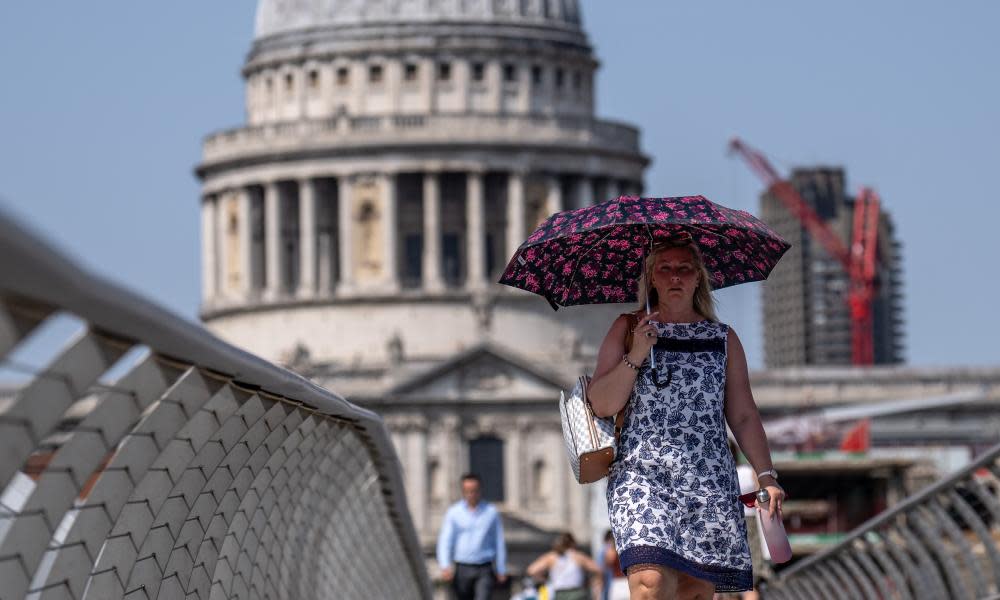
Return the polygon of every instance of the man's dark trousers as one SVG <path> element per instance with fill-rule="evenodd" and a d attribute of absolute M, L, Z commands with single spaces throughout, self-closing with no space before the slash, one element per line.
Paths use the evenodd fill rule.
<path fill-rule="evenodd" d="M 478 565 L 473 565 L 457 563 L 453 583 L 453 587 L 457 600 L 489 600 L 494 584 L 494 575 L 491 562 Z"/>

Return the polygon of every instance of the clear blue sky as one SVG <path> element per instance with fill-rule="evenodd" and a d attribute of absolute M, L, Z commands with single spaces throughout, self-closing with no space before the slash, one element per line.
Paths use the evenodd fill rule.
<path fill-rule="evenodd" d="M 1000 37 L 1000 3 L 989 0 L 958 2 L 905 1 L 818 3 L 681 2 L 657 0 L 583 0 L 585 23 L 600 60 L 598 112 L 642 126 L 644 148 L 655 160 L 646 177 L 651 195 L 703 194 L 721 203 L 755 211 L 761 186 L 742 164 L 725 156 L 727 139 L 736 134 L 768 152 L 781 168 L 822 163 L 845 166 L 852 189 L 864 183 L 877 187 L 904 243 L 907 357 L 915 365 L 1000 364 L 994 345 L 1000 329 L 994 308 L 999 291 L 995 243 L 1000 216 L 995 174 L 1000 164 Z M 0 203 L 86 264 L 195 319 L 200 292 L 198 185 L 192 173 L 204 134 L 244 122 L 240 68 L 251 41 L 255 3 L 178 0 L 156 4 L 107 0 L 100 2 L 7 2 L 0 5 Z M 720 293 L 722 315 L 741 331 L 755 366 L 761 364 L 758 289 L 749 286 Z"/>

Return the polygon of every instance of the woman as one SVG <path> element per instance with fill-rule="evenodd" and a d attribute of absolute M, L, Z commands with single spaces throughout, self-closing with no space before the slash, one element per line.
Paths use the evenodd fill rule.
<path fill-rule="evenodd" d="M 577 550 L 574 537 L 569 532 L 563 532 L 556 538 L 551 551 L 544 554 L 527 567 L 526 574 L 539 580 L 548 573 L 547 588 L 549 592 L 549 598 L 553 600 L 586 600 L 589 596 L 585 584 L 587 571 L 594 577 L 595 598 L 600 596 L 602 576 L 600 567 L 587 555 Z"/>
<path fill-rule="evenodd" d="M 751 394 L 745 355 L 736 333 L 716 319 L 709 279 L 696 245 L 687 237 L 653 247 L 646 261 L 639 298 L 653 311 L 620 316 L 612 325 L 600 349 L 595 374 L 588 391 L 595 414 L 606 417 L 627 409 L 619 449 L 608 479 L 608 504 L 614 536 L 633 600 L 711 599 L 714 592 L 734 592 L 752 589 L 752 567 L 734 462 L 727 446 L 726 422 L 773 500 L 768 510 L 779 511 L 785 494 L 777 482 L 761 421 Z M 649 364 L 651 348 L 656 345 L 654 366 Z"/>

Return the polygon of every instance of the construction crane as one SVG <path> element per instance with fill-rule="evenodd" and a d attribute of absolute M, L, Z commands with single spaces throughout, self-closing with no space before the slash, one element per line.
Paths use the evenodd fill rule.
<path fill-rule="evenodd" d="M 862 188 L 855 201 L 851 246 L 847 246 L 802 197 L 790 182 L 782 178 L 761 152 L 748 146 L 737 137 L 730 142 L 730 150 L 740 155 L 768 187 L 768 191 L 781 201 L 790 213 L 796 216 L 812 237 L 836 260 L 841 264 L 849 279 L 849 288 L 846 299 L 848 304 L 852 328 L 852 364 L 857 365 L 870 365 L 874 363 L 874 329 L 872 304 L 876 293 L 876 255 L 880 200 L 876 192 L 866 187 Z"/>

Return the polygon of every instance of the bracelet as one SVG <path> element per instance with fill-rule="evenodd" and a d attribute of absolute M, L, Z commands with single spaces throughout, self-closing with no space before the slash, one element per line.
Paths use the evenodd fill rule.
<path fill-rule="evenodd" d="M 633 364 L 628 358 L 628 357 L 627 353 L 624 353 L 622 359 L 623 361 L 627 366 L 636 371 L 640 371 L 640 366 Z"/>

